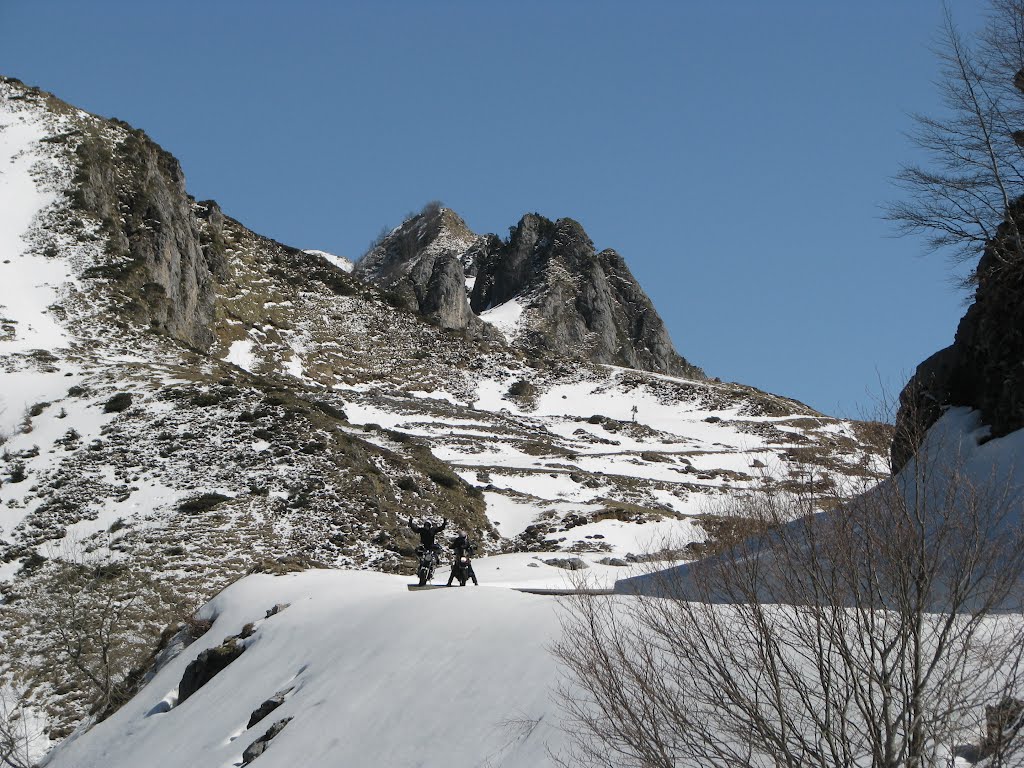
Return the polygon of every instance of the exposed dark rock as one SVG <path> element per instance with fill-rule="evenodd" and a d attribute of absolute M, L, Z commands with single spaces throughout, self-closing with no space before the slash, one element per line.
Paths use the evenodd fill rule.
<path fill-rule="evenodd" d="M 282 611 L 289 607 L 290 603 L 278 603 L 266 612 L 265 618 L 269 618 L 276 615 Z"/>
<path fill-rule="evenodd" d="M 985 706 L 986 727 L 984 736 L 979 747 L 979 759 L 998 756 L 1005 757 L 1008 750 L 1019 749 L 1018 735 L 1024 725 L 1024 701 L 1010 697 L 1005 697 L 998 705 Z"/>
<path fill-rule="evenodd" d="M 112 715 L 133 697 L 165 666 L 202 635 L 208 627 L 204 621 L 192 621 L 184 624 L 165 628 L 162 632 L 156 645 L 144 661 L 129 672 L 124 679 L 114 686 L 108 699 L 99 701 L 100 709 L 94 709 L 96 721 L 101 722 Z"/>
<path fill-rule="evenodd" d="M 575 557 L 571 558 L 554 558 L 542 561 L 547 565 L 568 570 L 578 570 L 587 569 L 588 565 L 580 558 Z"/>
<path fill-rule="evenodd" d="M 1003 764 L 997 760 L 1006 757 L 1019 749 L 1018 734 L 1024 724 L 1024 702 L 1007 696 L 997 705 L 985 707 L 985 731 L 979 743 L 957 745 L 954 750 L 954 756 L 972 765 L 991 758 L 997 758 L 992 765 Z"/>
<path fill-rule="evenodd" d="M 247 729 L 251 728 L 265 718 L 272 712 L 282 705 L 286 699 L 288 694 L 294 689 L 289 688 L 279 692 L 262 703 L 257 709 L 253 711 L 246 727 Z"/>
<path fill-rule="evenodd" d="M 274 558 L 266 558 L 258 562 L 250 568 L 249 573 L 266 573 L 276 575 L 283 575 L 289 573 L 299 572 L 310 569 L 327 567 L 322 563 L 311 559 L 301 554 L 296 554 Z"/>
<path fill-rule="evenodd" d="M 507 394 L 509 397 L 520 398 L 527 400 L 534 398 L 538 393 L 537 387 L 526 379 L 521 379 L 514 382 L 508 389 Z"/>
<path fill-rule="evenodd" d="M 124 411 L 132 405 L 133 398 L 130 393 L 123 392 L 115 395 L 106 401 L 103 408 L 104 412 L 111 413 L 116 413 Z"/>
<path fill-rule="evenodd" d="M 580 224 L 568 218 L 553 222 L 537 214 L 524 215 L 506 243 L 478 255 L 476 280 L 470 303 L 477 314 L 515 298 L 526 306 L 528 314 L 520 344 L 537 350 L 580 359 L 678 375 L 701 375 L 700 371 L 676 353 L 661 318 L 619 254 L 611 249 L 598 252 Z"/>
<path fill-rule="evenodd" d="M 979 747 L 975 744 L 966 744 L 962 745 L 957 745 L 954 749 L 954 757 L 961 759 L 972 765 L 978 762 L 981 758 Z"/>
<path fill-rule="evenodd" d="M 203 651 L 185 669 L 178 690 L 178 706 L 184 702 L 242 654 L 246 647 L 243 643 L 239 642 L 239 636 L 230 636 L 220 645 Z"/>
<path fill-rule="evenodd" d="M 453 211 L 432 204 L 381 240 L 355 267 L 355 274 L 380 286 L 393 297 L 393 303 L 423 314 L 442 328 L 464 330 L 479 336 L 496 336 L 491 328 L 475 317 L 468 304 L 464 256 L 478 238 Z"/>
<path fill-rule="evenodd" d="M 293 718 L 289 717 L 275 722 L 267 732 L 247 747 L 242 756 L 243 760 L 241 765 L 247 765 L 264 753 L 269 746 L 272 739 L 276 737 Z"/>
<path fill-rule="evenodd" d="M 891 452 L 894 472 L 902 468 L 918 446 L 926 431 L 939 417 L 946 406 L 966 406 L 979 409 L 994 438 L 1024 427 L 1024 255 L 1016 248 L 1004 246 L 1010 236 L 1009 227 L 1004 224 L 995 239 L 985 251 L 976 270 L 977 284 L 974 301 L 960 322 L 953 345 L 931 356 L 920 365 L 900 396 L 900 405 Z M 1014 217 L 1024 225 L 1024 199 L 1014 205 Z"/>
<path fill-rule="evenodd" d="M 222 503 L 231 499 L 231 497 L 215 492 L 209 492 L 181 501 L 178 506 L 178 510 L 186 514 L 196 514 L 208 511 L 214 508 Z"/>

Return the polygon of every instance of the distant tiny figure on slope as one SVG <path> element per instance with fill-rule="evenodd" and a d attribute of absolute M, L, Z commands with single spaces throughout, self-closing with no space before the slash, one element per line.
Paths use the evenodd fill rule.
<path fill-rule="evenodd" d="M 434 569 L 440 561 L 440 547 L 436 542 L 436 537 L 447 525 L 447 518 L 439 524 L 426 520 L 416 524 L 410 516 L 408 520 L 410 529 L 420 536 L 420 545 L 415 549 L 420 561 L 417 572 L 419 579 L 420 586 L 423 586 L 432 579 Z"/>
<path fill-rule="evenodd" d="M 451 586 L 454 579 L 458 579 L 461 586 L 465 586 L 467 579 L 472 579 L 474 585 L 478 585 L 478 581 L 472 566 L 472 558 L 475 553 L 475 546 L 469 542 L 467 531 L 461 530 L 451 544 L 453 555 L 452 569 L 447 586 Z"/>

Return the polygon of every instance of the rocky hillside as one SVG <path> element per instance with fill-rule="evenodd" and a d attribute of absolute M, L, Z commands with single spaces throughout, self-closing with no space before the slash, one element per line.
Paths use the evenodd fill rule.
<path fill-rule="evenodd" d="M 897 469 L 905 464 L 927 431 L 949 406 L 965 406 L 979 410 L 993 437 L 1001 437 L 1024 427 L 1024 258 L 1020 246 L 1006 243 L 1013 235 L 1005 223 L 986 249 L 976 269 L 976 290 L 973 302 L 960 322 L 952 345 L 936 353 L 920 364 L 901 394 L 892 453 L 893 466 Z M 1020 227 L 1024 222 L 1024 199 L 1015 202 L 1013 214 Z"/>
<path fill-rule="evenodd" d="M 434 203 L 396 228 L 371 249 L 355 268 L 357 275 L 382 287 L 397 305 L 415 310 L 443 328 L 463 330 L 473 337 L 499 338 L 534 355 L 547 355 L 698 378 L 701 371 L 677 354 L 659 315 L 619 254 L 610 249 L 598 252 L 581 226 L 571 219 L 549 220 L 537 214 L 525 214 L 505 241 L 492 234 L 481 236 L 472 233 L 457 214 Z"/>
<path fill-rule="evenodd" d="M 527 559 L 532 573 L 558 575 L 565 564 L 610 572 L 669 543 L 677 557 L 695 553 L 708 536 L 707 513 L 717 499 L 766 480 L 841 489 L 883 474 L 884 429 L 828 418 L 790 399 L 702 377 L 673 352 L 661 323 L 617 254 L 594 250 L 577 224 L 527 215 L 508 241 L 473 235 L 451 210 L 429 209 L 390 234 L 351 275 L 340 260 L 262 238 L 209 203 L 188 197 L 179 163 L 137 129 L 88 114 L 14 80 L 0 84 L 0 373 L 4 380 L 0 477 L 0 668 L 11 684 L 6 693 L 40 753 L 86 718 L 103 719 L 136 689 L 157 639 L 201 635 L 190 618 L 198 605 L 245 573 L 291 571 L 312 565 L 409 573 L 415 558 L 408 516 L 440 515 L 469 530 L 486 553 Z"/>

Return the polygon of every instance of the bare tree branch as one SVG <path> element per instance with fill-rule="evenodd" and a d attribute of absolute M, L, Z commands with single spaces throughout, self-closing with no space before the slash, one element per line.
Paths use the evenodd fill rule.
<path fill-rule="evenodd" d="M 1000 264 L 1016 263 L 1024 257 L 1024 242 L 1014 207 L 1024 193 L 1024 133 L 1024 92 L 1015 84 L 1024 66 L 1024 0 L 992 0 L 989 23 L 971 45 L 959 32 L 947 6 L 941 40 L 936 52 L 941 65 L 940 91 L 946 111 L 940 116 L 914 115 L 915 127 L 909 137 L 927 156 L 927 165 L 907 164 L 896 176 L 896 184 L 906 192 L 906 197 L 887 205 L 887 218 L 895 223 L 899 234 L 925 234 L 927 249 L 948 251 L 955 263 L 974 261 L 987 247 Z"/>

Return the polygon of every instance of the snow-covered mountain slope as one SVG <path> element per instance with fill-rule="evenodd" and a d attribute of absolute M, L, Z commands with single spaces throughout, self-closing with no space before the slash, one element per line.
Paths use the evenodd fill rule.
<path fill-rule="evenodd" d="M 318 256 L 324 259 L 343 271 L 351 273 L 354 268 L 354 262 L 348 258 L 323 251 L 314 249 L 304 249 L 303 252 L 314 256 Z"/>
<path fill-rule="evenodd" d="M 813 529 L 824 541 L 830 528 L 839 527 L 837 515 L 863 514 L 865 520 L 898 526 L 901 517 L 922 522 L 933 531 L 930 545 L 940 552 L 956 553 L 956 545 L 944 542 L 943 537 L 953 537 L 967 547 L 983 547 L 993 552 L 1019 541 L 1024 522 L 1024 429 L 992 440 L 990 427 L 982 423 L 982 412 L 964 407 L 951 407 L 928 429 L 914 456 L 894 475 L 868 491 L 851 508 L 820 512 Z M 664 594 L 667 587 L 698 599 L 704 595 L 689 580 L 690 563 L 659 571 L 640 574 L 618 580 L 614 588 L 620 594 Z M 779 602 L 789 588 L 769 582 L 770 568 L 765 568 L 765 602 Z M 1005 610 L 1020 611 L 1023 585 L 1018 587 L 998 606 Z M 786 540 L 801 540 L 811 529 L 805 519 L 791 523 L 792 535 Z M 946 588 L 936 586 L 927 592 L 930 599 L 946 600 Z M 762 549 L 765 559 L 774 557 L 770 540 Z M 895 510 L 890 518 L 874 510 Z M 933 577 L 938 585 L 943 580 Z"/>
<path fill-rule="evenodd" d="M 242 764 L 245 751 L 277 723 L 287 721 L 255 763 L 262 768 L 320 767 L 370 765 L 434 768 L 482 765 L 529 768 L 551 765 L 547 749 L 557 750 L 566 738 L 557 728 L 558 713 L 551 695 L 559 673 L 544 645 L 558 634 L 557 606 L 552 599 L 486 587 L 411 593 L 400 576 L 337 571 L 310 571 L 281 577 L 252 576 L 233 585 L 204 608 L 199 615 L 216 621 L 202 638 L 161 669 L 138 696 L 109 719 L 59 748 L 47 764 L 51 768 L 131 768 L 143 764 L 159 768 L 225 768 Z M 180 685 L 188 667 L 200 654 L 251 624 L 250 635 L 238 643 L 246 650 L 185 701 L 179 701 Z M 282 703 L 251 726 L 253 715 L 263 703 L 282 693 Z M 276 605 L 288 606 L 267 618 Z"/>
<path fill-rule="evenodd" d="M 127 695 L 89 682 L 94 656 L 71 664 L 61 617 L 85 615 L 111 622 L 118 649 L 103 662 L 115 682 L 143 663 L 162 627 L 176 626 L 219 590 L 252 570 L 287 571 L 312 565 L 409 573 L 416 559 L 407 517 L 443 516 L 470 532 L 486 554 L 518 553 L 533 565 L 528 572 L 558 582 L 564 571 L 545 562 L 575 554 L 609 585 L 620 566 L 662 546 L 705 540 L 701 516 L 714 500 L 759 482 L 836 484 L 881 475 L 887 436 L 880 426 L 827 418 L 794 401 L 736 384 L 595 364 L 507 345 L 496 335 L 470 333 L 433 323 L 321 253 L 296 250 L 255 234 L 210 203 L 188 198 L 178 163 L 138 130 L 85 113 L 13 80 L 0 82 L 0 217 L 0 267 L 16 277 L 0 280 L 4 439 L 0 475 L 0 668 L 54 742 L 69 733 L 94 705 L 105 712 Z M 479 570 L 486 583 L 510 583 L 506 576 L 482 562 Z"/>
<path fill-rule="evenodd" d="M 128 768 L 140 764 L 226 768 L 259 759 L 261 768 L 298 765 L 337 766 L 373 764 L 435 766 L 549 766 L 570 747 L 570 734 L 563 730 L 556 689 L 567 682 L 546 648 L 560 636 L 559 600 L 527 594 L 501 587 L 568 587 L 573 581 L 525 555 L 498 555 L 476 563 L 483 587 L 409 593 L 402 577 L 342 571 L 312 571 L 284 576 L 253 576 L 232 585 L 201 610 L 198 616 L 216 622 L 197 642 L 160 667 L 146 687 L 110 719 L 69 739 L 51 755 L 50 768 Z M 1008 488 L 1019 511 L 1024 489 L 1015 461 L 1024 449 L 1024 431 L 987 442 L 977 412 L 952 408 L 932 429 L 923 447 L 937 463 L 936 482 L 960 472 L 967 484 L 978 489 L 991 482 Z M 203 655 L 216 648 L 236 658 L 182 702 L 182 687 L 210 664 Z M 649 575 L 618 581 L 624 600 L 654 580 Z M 596 583 L 616 569 L 591 563 L 599 572 Z"/>

